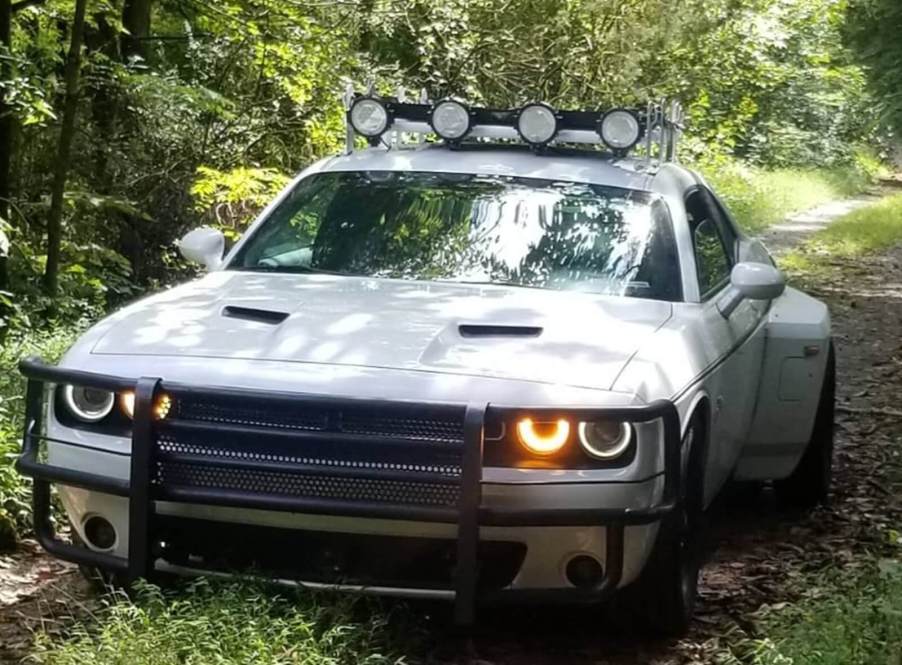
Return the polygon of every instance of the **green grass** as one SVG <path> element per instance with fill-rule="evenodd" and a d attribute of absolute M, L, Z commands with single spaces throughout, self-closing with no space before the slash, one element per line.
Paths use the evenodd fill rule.
<path fill-rule="evenodd" d="M 874 171 L 860 166 L 826 169 L 790 169 L 764 170 L 724 158 L 696 165 L 743 228 L 750 233 L 756 233 L 796 212 L 811 208 L 829 201 L 849 197 L 864 191 L 873 181 Z"/>
<path fill-rule="evenodd" d="M 767 609 L 760 612 L 758 632 L 768 637 L 742 640 L 732 646 L 724 659 L 725 663 L 751 665 L 897 665 L 902 662 L 902 562 L 887 559 L 880 561 L 849 577 L 834 571 L 831 578 L 809 583 L 808 596 L 797 603 L 783 606 L 779 610 Z"/>
<path fill-rule="evenodd" d="M 876 203 L 849 213 L 826 228 L 816 233 L 800 247 L 784 255 L 780 260 L 781 268 L 792 275 L 816 275 L 827 269 L 826 259 L 846 259 L 887 249 L 902 242 L 902 193 L 882 199 Z"/>
<path fill-rule="evenodd" d="M 143 586 L 133 601 L 120 594 L 107 597 L 102 608 L 87 620 L 70 627 L 64 640 L 38 633 L 32 661 L 54 665 L 83 665 L 88 662 L 109 665 L 255 665 L 332 665 L 347 664 L 376 665 L 407 662 L 397 645 L 402 641 L 409 647 L 417 637 L 406 632 L 403 619 L 392 621 L 393 629 L 389 631 L 387 615 L 373 610 L 373 603 L 318 593 L 286 593 L 277 596 L 271 589 L 251 584 L 209 582 L 200 579 L 179 592 L 163 592 L 152 586 Z"/>

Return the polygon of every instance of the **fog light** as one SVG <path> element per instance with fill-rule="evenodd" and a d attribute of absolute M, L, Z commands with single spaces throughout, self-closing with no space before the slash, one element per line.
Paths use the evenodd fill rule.
<path fill-rule="evenodd" d="M 593 589 L 598 587 L 603 580 L 604 574 L 602 565 L 593 557 L 586 555 L 577 555 L 570 559 L 567 564 L 565 572 L 568 581 L 574 586 L 581 589 Z"/>
<path fill-rule="evenodd" d="M 84 523 L 83 527 L 85 539 L 91 546 L 99 550 L 109 550 L 113 548 L 117 539 L 116 531 L 112 524 L 106 519 L 97 515 L 89 517 Z"/>

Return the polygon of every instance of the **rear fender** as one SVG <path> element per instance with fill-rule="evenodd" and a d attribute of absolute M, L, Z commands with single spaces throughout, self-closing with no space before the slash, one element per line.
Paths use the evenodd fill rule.
<path fill-rule="evenodd" d="M 734 475 L 737 480 L 768 480 L 785 478 L 793 472 L 811 437 L 827 361 L 830 341 L 830 316 L 825 304 L 795 289 L 787 288 L 784 294 L 773 302 L 768 316 L 763 364 L 753 420 Z"/>

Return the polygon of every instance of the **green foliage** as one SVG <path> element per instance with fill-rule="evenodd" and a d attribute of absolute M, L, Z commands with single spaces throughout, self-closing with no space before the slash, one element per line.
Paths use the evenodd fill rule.
<path fill-rule="evenodd" d="M 237 238 L 247 225 L 275 196 L 289 181 L 289 177 L 274 169 L 238 167 L 225 172 L 206 166 L 200 166 L 191 191 L 197 208 L 209 222 L 221 228 L 233 240 Z"/>
<path fill-rule="evenodd" d="M 867 67 L 866 72 L 877 103 L 881 109 L 883 118 L 895 127 L 897 134 L 902 130 L 902 81 L 902 41 L 898 38 L 902 30 L 902 4 L 896 0 L 849 0 L 848 17 L 845 26 L 845 35 L 858 57 Z"/>
<path fill-rule="evenodd" d="M 57 360 L 81 330 L 77 328 L 63 328 L 52 335 L 35 332 L 24 334 L 13 333 L 0 348 L 0 551 L 14 542 L 16 531 L 24 531 L 30 524 L 29 493 L 26 480 L 13 469 L 13 461 L 20 451 L 23 421 L 25 382 L 18 372 L 17 365 L 21 358 L 31 355 L 38 355 L 49 361 Z"/>
<path fill-rule="evenodd" d="M 885 559 L 850 577 L 836 571 L 810 591 L 807 598 L 776 610 L 763 610 L 759 631 L 768 638 L 742 641 L 731 649 L 732 654 L 723 660 L 729 663 L 744 663 L 751 665 L 883 665 L 900 662 L 902 655 L 902 561 Z"/>
<path fill-rule="evenodd" d="M 801 247 L 781 258 L 781 267 L 790 273 L 799 275 L 804 274 L 811 275 L 824 270 L 824 259 L 828 257 L 849 258 L 881 250 L 902 243 L 902 193 L 882 200 L 876 203 L 849 213 L 812 237 Z"/>
<path fill-rule="evenodd" d="M 214 584 L 200 579 L 178 594 L 165 594 L 153 586 L 143 586 L 134 602 L 119 596 L 107 598 L 105 607 L 87 624 L 79 624 L 70 630 L 68 639 L 60 643 L 40 633 L 33 661 L 50 665 L 81 665 L 85 663 L 107 663 L 111 665 L 161 665 L 165 664 L 204 665 L 211 663 L 243 665 L 301 664 L 306 665 L 373 665 L 405 662 L 400 650 L 390 638 L 385 614 L 368 611 L 363 602 L 311 593 L 291 593 L 278 597 L 270 590 L 257 586 L 237 584 Z M 404 635 L 408 649 L 415 636 Z"/>
<path fill-rule="evenodd" d="M 754 234 L 794 213 L 835 199 L 847 197 L 860 192 L 872 182 L 871 162 L 863 162 L 859 165 L 821 169 L 764 169 L 722 156 L 703 160 L 697 166 L 745 231 Z"/>

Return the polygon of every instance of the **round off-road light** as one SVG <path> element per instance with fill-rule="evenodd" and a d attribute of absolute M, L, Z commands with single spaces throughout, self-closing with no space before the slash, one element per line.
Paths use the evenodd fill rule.
<path fill-rule="evenodd" d="M 642 133 L 641 125 L 637 116 L 634 112 L 626 109 L 614 109 L 604 114 L 598 125 L 598 132 L 602 139 L 609 148 L 616 151 L 625 151 L 630 149 L 640 140 Z"/>
<path fill-rule="evenodd" d="M 387 108 L 380 100 L 370 97 L 362 97 L 355 100 L 352 104 L 349 111 L 349 117 L 352 127 L 358 134 L 370 138 L 375 138 L 382 135 L 388 128 L 390 124 L 390 118 Z"/>
<path fill-rule="evenodd" d="M 598 459 L 607 460 L 613 459 L 623 454 L 630 444 L 632 436 L 632 430 L 627 423 L 615 421 L 595 421 L 591 422 L 580 422 L 578 428 L 580 443 L 587 454 Z"/>
<path fill-rule="evenodd" d="M 454 100 L 442 100 L 433 107 L 430 114 L 430 124 L 438 136 L 447 141 L 458 141 L 464 138 L 471 129 L 471 118 L 468 108 L 461 103 Z"/>
<path fill-rule="evenodd" d="M 519 441 L 530 452 L 539 456 L 551 455 L 561 450 L 570 438 L 570 424 L 566 419 L 544 422 L 536 422 L 529 418 L 522 418 L 517 423 L 516 428 Z"/>
<path fill-rule="evenodd" d="M 63 400 L 68 410 L 77 418 L 85 422 L 98 422 L 107 416 L 112 410 L 115 398 L 113 393 L 105 390 L 81 386 L 65 385 L 63 389 Z"/>
<path fill-rule="evenodd" d="M 547 104 L 541 103 L 531 103 L 521 108 L 517 117 L 516 124 L 517 131 L 523 140 L 534 146 L 544 146 L 554 138 L 558 130 L 558 122 L 555 110 Z"/>

